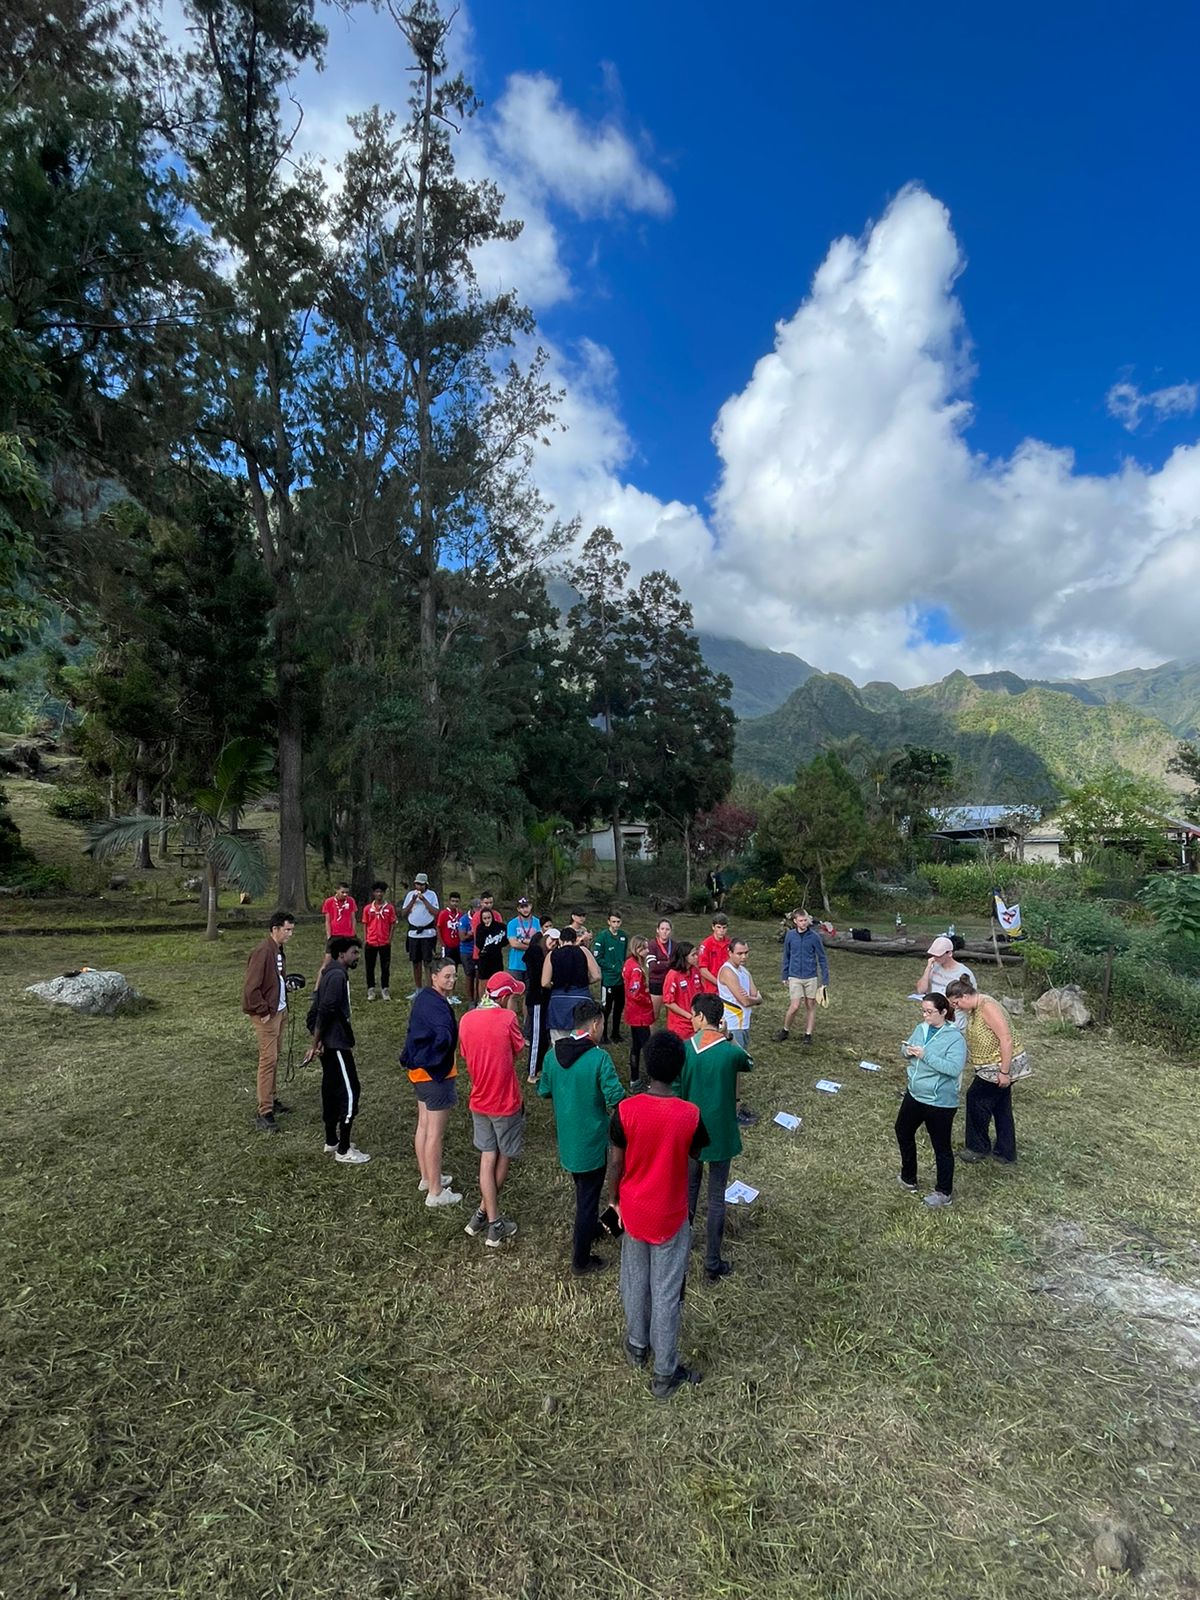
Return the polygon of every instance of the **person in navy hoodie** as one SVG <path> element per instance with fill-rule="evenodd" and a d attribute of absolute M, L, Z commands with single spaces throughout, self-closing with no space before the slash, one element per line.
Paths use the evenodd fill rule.
<path fill-rule="evenodd" d="M 829 982 L 829 969 L 823 942 L 807 910 L 798 908 L 792 912 L 793 927 L 787 932 L 784 942 L 782 962 L 782 980 L 788 989 L 789 1003 L 783 1026 L 774 1036 L 776 1042 L 786 1041 L 794 1018 L 802 1002 L 805 1007 L 806 1018 L 803 1043 L 811 1047 L 818 998 Z"/>

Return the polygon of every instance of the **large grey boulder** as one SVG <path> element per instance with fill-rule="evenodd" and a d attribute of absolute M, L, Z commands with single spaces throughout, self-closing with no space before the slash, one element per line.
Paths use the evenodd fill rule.
<path fill-rule="evenodd" d="M 1079 1029 L 1091 1025 L 1093 1019 L 1082 992 L 1078 985 L 1070 984 L 1057 989 L 1051 988 L 1034 1003 L 1034 1011 L 1041 1019 L 1070 1022 Z"/>
<path fill-rule="evenodd" d="M 65 1007 L 86 1015 L 111 1016 L 121 1011 L 136 1010 L 144 1004 L 144 998 L 119 972 L 85 969 L 74 975 L 64 975 L 27 987 L 26 992 L 34 995 L 52 1005 Z"/>

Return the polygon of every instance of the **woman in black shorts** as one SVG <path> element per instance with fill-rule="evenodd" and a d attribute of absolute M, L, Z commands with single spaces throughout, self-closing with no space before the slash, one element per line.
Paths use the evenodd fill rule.
<path fill-rule="evenodd" d="M 663 918 L 657 925 L 655 937 L 649 941 L 647 959 L 650 992 L 655 1020 L 660 1018 L 663 1008 L 663 986 L 675 954 L 675 943 L 672 936 L 672 926 L 669 920 Z"/>
<path fill-rule="evenodd" d="M 545 1055 L 550 1043 L 548 1016 L 549 996 L 542 982 L 543 965 L 548 951 L 556 947 L 557 940 L 548 938 L 542 931 L 535 931 L 530 939 L 526 954 L 526 989 L 525 998 L 526 1012 L 523 1031 L 529 1043 L 529 1060 L 528 1077 L 530 1082 L 537 1082 Z"/>
<path fill-rule="evenodd" d="M 506 925 L 492 909 L 483 909 L 480 914 L 475 936 L 476 969 L 479 986 L 485 985 L 488 979 L 504 969 L 504 951 L 508 944 Z"/>

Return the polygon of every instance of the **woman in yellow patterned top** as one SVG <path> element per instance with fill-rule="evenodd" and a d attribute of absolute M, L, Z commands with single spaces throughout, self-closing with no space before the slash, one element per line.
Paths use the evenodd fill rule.
<path fill-rule="evenodd" d="M 981 1161 L 991 1154 L 1004 1165 L 1014 1165 L 1017 1158 L 1011 1091 L 1014 1080 L 1029 1074 L 1028 1059 L 1015 1034 L 1006 1011 L 995 998 L 978 992 L 970 982 L 958 979 L 947 986 L 946 997 L 955 1012 L 966 1016 L 967 1067 L 975 1074 L 965 1098 L 966 1146 L 961 1159 L 968 1163 Z M 995 1121 L 995 1144 L 991 1140 L 991 1122 Z"/>

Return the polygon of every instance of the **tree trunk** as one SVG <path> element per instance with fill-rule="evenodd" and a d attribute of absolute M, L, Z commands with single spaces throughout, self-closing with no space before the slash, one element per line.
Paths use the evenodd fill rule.
<path fill-rule="evenodd" d="M 206 857 L 205 866 L 206 928 L 205 941 L 215 941 L 219 938 L 218 917 L 219 881 L 216 865 L 210 857 Z"/>
<path fill-rule="evenodd" d="M 165 783 L 160 792 L 159 807 L 159 831 L 158 854 L 159 860 L 165 864 L 169 861 L 169 842 L 168 797 Z"/>
<path fill-rule="evenodd" d="M 819 886 L 823 908 L 827 917 L 831 915 L 831 908 L 827 891 L 826 882 L 823 864 L 818 856 L 817 863 L 817 869 Z"/>
<path fill-rule="evenodd" d="M 691 824 L 685 821 L 682 834 L 685 865 L 685 898 L 690 901 L 692 883 Z"/>
<path fill-rule="evenodd" d="M 289 631 L 279 629 L 276 640 L 278 693 L 277 760 L 279 779 L 279 824 L 280 840 L 278 905 L 299 912 L 308 908 L 303 801 L 303 769 L 302 746 L 303 710 L 299 673 L 291 657 Z"/>
<path fill-rule="evenodd" d="M 629 893 L 626 869 L 624 843 L 621 831 L 619 809 L 614 809 L 611 821 L 614 849 L 615 882 L 614 893 L 617 898 L 627 898 Z"/>
<path fill-rule="evenodd" d="M 135 804 L 138 815 L 147 815 L 150 807 L 150 781 L 146 771 L 147 751 L 144 743 L 139 741 L 136 748 Z M 153 869 L 150 835 L 148 831 L 139 838 L 135 852 L 134 867 L 141 869 Z"/>

